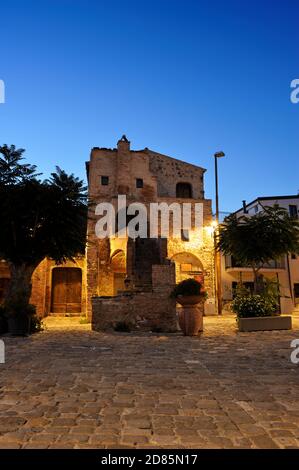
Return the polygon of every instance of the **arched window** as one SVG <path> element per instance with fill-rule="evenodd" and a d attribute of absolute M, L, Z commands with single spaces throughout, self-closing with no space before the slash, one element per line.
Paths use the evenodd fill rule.
<path fill-rule="evenodd" d="M 176 188 L 176 197 L 179 198 L 192 198 L 192 188 L 191 184 L 187 183 L 177 183 Z"/>

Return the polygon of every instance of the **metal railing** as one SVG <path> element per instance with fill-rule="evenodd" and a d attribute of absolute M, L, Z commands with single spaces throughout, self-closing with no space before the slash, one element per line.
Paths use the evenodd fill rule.
<path fill-rule="evenodd" d="M 263 269 L 284 269 L 286 268 L 285 257 L 282 258 L 278 260 L 272 260 L 268 263 L 262 264 L 260 267 Z M 251 266 L 247 265 L 247 266 L 242 265 L 235 260 L 232 256 L 225 256 L 225 267 L 226 269 L 235 268 L 251 268 Z"/>

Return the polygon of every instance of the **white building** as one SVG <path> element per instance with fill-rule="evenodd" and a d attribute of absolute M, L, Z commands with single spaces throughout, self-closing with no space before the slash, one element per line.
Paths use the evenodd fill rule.
<path fill-rule="evenodd" d="M 266 278 L 276 280 L 279 282 L 281 298 L 281 312 L 286 314 L 292 312 L 296 306 L 299 308 L 299 256 L 291 254 L 277 261 L 272 261 L 268 264 L 263 266 L 260 272 Z M 251 267 L 241 267 L 233 260 L 231 256 L 222 256 L 222 294 L 224 306 L 232 300 L 235 286 L 241 281 L 246 287 L 251 288 L 253 285 L 253 275 Z M 243 207 L 236 212 L 237 216 L 246 215 L 253 215 L 263 210 L 263 206 L 272 206 L 276 204 L 288 210 L 289 214 L 294 217 L 298 218 L 299 214 L 299 193 L 298 195 L 282 196 L 260 197 L 249 203 L 244 202 Z"/>

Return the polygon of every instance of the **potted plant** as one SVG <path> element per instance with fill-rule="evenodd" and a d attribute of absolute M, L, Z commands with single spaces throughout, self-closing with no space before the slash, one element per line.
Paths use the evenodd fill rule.
<path fill-rule="evenodd" d="M 239 331 L 255 331 L 272 330 L 291 329 L 292 325 L 292 320 L 291 316 L 281 316 L 278 311 L 278 303 L 276 298 L 266 290 L 260 294 L 251 293 L 243 289 L 238 291 L 236 296 L 231 305 L 232 311 L 236 313 Z"/>
<path fill-rule="evenodd" d="M 203 330 L 203 323 L 204 303 L 207 297 L 207 293 L 202 287 L 201 283 L 192 278 L 190 278 L 180 282 L 180 283 L 176 285 L 171 294 L 182 307 L 179 312 L 179 324 L 185 336 L 194 336 Z"/>
<path fill-rule="evenodd" d="M 20 303 L 12 305 L 9 304 L 5 305 L 5 314 L 7 318 L 8 328 L 8 333 L 14 336 L 28 336 L 31 332 L 31 318 L 36 315 L 35 306 L 30 304 L 25 305 L 22 301 Z"/>

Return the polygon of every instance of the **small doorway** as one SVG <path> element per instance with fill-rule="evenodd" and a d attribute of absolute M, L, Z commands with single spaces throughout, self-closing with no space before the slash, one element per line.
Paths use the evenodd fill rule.
<path fill-rule="evenodd" d="M 295 305 L 299 305 L 299 283 L 294 283 L 294 293 Z"/>
<path fill-rule="evenodd" d="M 126 277 L 126 258 L 125 254 L 123 250 L 116 250 L 111 257 L 110 263 L 111 265 L 111 269 L 113 273 L 113 294 L 115 297 L 118 293 L 118 291 L 124 291 L 125 289 L 125 285 L 124 281 Z"/>
<path fill-rule="evenodd" d="M 203 284 L 204 284 L 204 271 L 203 266 L 200 260 L 196 256 L 191 253 L 186 252 L 182 252 L 174 255 L 171 259 L 175 262 L 176 272 L 176 283 L 178 283 L 185 279 L 193 278 Z"/>
<path fill-rule="evenodd" d="M 51 313 L 81 313 L 82 284 L 82 270 L 79 268 L 54 268 L 52 272 L 52 285 L 51 308 Z"/>

